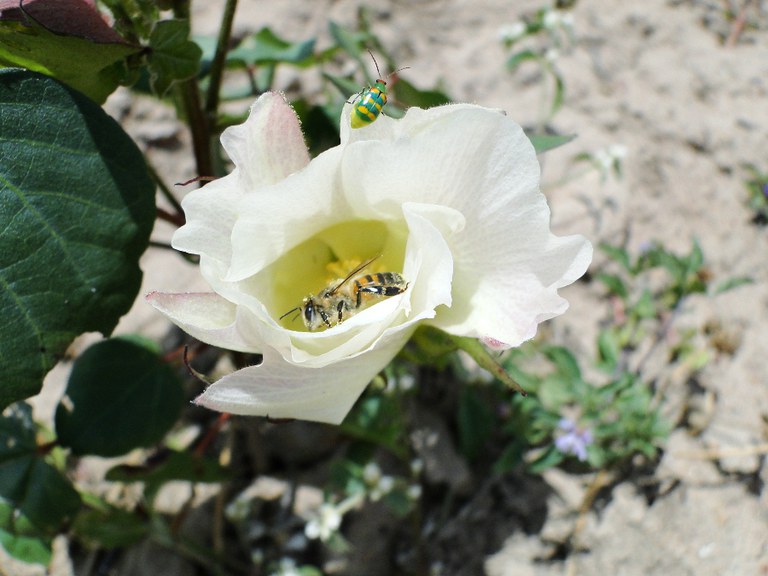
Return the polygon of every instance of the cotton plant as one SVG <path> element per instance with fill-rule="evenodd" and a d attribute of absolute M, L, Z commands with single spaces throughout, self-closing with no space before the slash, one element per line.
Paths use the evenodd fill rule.
<path fill-rule="evenodd" d="M 206 293 L 150 293 L 148 300 L 178 326 L 205 343 L 231 350 L 262 355 L 262 363 L 238 370 L 214 382 L 195 401 L 201 406 L 236 414 L 340 423 L 372 378 L 385 368 L 420 326 L 434 327 L 454 337 L 478 339 L 496 351 L 514 347 L 535 336 L 539 323 L 563 313 L 569 304 L 557 292 L 583 275 L 593 254 L 590 243 L 580 235 L 558 237 L 549 230 L 550 211 L 539 189 L 540 171 L 534 148 L 518 124 L 498 111 L 467 104 L 454 104 L 427 109 L 411 108 L 399 121 L 382 115 L 376 122 L 354 131 L 350 126 L 350 103 L 342 110 L 339 145 L 310 160 L 297 115 L 279 93 L 269 92 L 258 98 L 244 124 L 227 129 L 220 139 L 235 168 L 231 173 L 187 195 L 182 202 L 187 222 L 173 234 L 173 248 L 200 257 L 200 272 L 212 289 Z M 338 281 L 340 265 L 349 269 L 370 260 L 372 268 L 361 273 L 394 272 L 406 283 L 402 292 L 375 302 L 326 326 L 306 328 L 307 297 Z"/>

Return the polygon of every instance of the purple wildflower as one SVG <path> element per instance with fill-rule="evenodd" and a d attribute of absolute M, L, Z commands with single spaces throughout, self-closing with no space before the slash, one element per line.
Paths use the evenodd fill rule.
<path fill-rule="evenodd" d="M 555 440 L 555 445 L 558 450 L 565 454 L 573 454 L 581 461 L 585 461 L 587 457 L 587 448 L 593 441 L 593 436 L 591 430 L 577 427 L 575 422 L 567 418 L 562 418 L 558 425 L 558 429 L 562 432 Z"/>

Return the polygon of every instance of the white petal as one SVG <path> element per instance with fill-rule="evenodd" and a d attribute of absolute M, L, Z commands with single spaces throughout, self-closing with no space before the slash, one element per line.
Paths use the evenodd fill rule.
<path fill-rule="evenodd" d="M 413 319 L 431 318 L 435 314 L 434 310 L 441 305 L 451 306 L 452 282 L 454 270 L 453 258 L 447 240 L 465 226 L 465 219 L 459 212 L 449 207 L 414 203 L 410 202 L 403 205 L 403 214 L 408 224 L 409 236 L 403 273 L 411 287 L 410 303 L 412 307 Z"/>
<path fill-rule="evenodd" d="M 209 387 L 194 401 L 198 404 L 219 411 L 242 415 L 265 416 L 276 418 L 292 418 L 336 424 L 341 422 L 372 378 L 388 364 L 406 340 L 398 338 L 366 354 L 332 364 L 323 368 L 309 368 L 287 362 L 273 351 L 267 350 L 262 364 L 242 369 L 221 379 Z"/>
<path fill-rule="evenodd" d="M 214 293 L 189 293 L 179 294 L 152 292 L 146 296 L 147 301 L 187 333 L 201 341 L 211 345 L 231 350 L 249 353 L 259 352 L 258 340 L 251 333 L 242 334 L 242 322 L 239 327 L 237 321 L 238 309 L 234 304 Z"/>
<path fill-rule="evenodd" d="M 249 195 L 240 202 L 238 209 L 240 216 L 234 226 L 231 236 L 233 259 L 226 281 L 237 281 L 249 277 L 274 261 L 287 251 L 321 230 L 353 217 L 342 196 L 337 193 L 341 148 L 334 148 L 316 157 L 308 167 L 273 186 L 261 189 L 258 193 Z"/>
<path fill-rule="evenodd" d="M 267 92 L 258 98 L 252 107 L 246 123 L 226 129 L 222 134 L 220 141 L 237 168 L 242 171 L 241 180 L 248 192 L 277 182 L 305 167 L 309 162 L 309 154 L 303 138 L 299 121 L 294 110 L 281 94 L 274 92 Z"/>
<path fill-rule="evenodd" d="M 237 166 L 232 173 L 186 195 L 182 202 L 187 222 L 174 235 L 172 242 L 174 248 L 188 253 L 201 255 L 201 260 L 212 259 L 228 265 L 232 256 L 231 233 L 240 211 L 239 201 L 247 193 L 281 180 L 308 165 L 309 157 L 295 112 L 279 94 L 269 92 L 261 96 L 252 107 L 249 117 L 244 124 L 228 128 L 221 136 L 222 144 Z"/>
<path fill-rule="evenodd" d="M 469 294 L 469 298 L 454 297 L 454 306 L 438 315 L 432 324 L 452 334 L 486 339 L 499 342 L 499 348 L 516 346 L 535 335 L 539 323 L 563 313 L 568 307 L 568 302 L 557 294 L 557 289 L 570 284 L 585 272 L 591 260 L 592 246 L 581 236 L 556 237 L 550 234 L 550 242 L 530 252 L 521 251 L 525 259 L 494 260 L 498 253 L 490 249 L 487 258 L 483 258 L 481 250 L 471 252 L 478 258 L 471 262 L 465 258 L 455 265 L 463 272 L 454 276 L 454 295 Z"/>
<path fill-rule="evenodd" d="M 581 236 L 558 238 L 549 232 L 549 209 L 539 189 L 539 168 L 534 149 L 518 125 L 499 113 L 469 106 L 445 107 L 437 112 L 415 110 L 400 121 L 385 122 L 379 130 L 399 129 L 396 140 L 376 143 L 354 135 L 344 157 L 345 191 L 356 209 L 370 211 L 370 217 L 390 218 L 404 202 L 413 201 L 444 205 L 459 211 L 466 219 L 465 229 L 452 235 L 448 241 L 454 258 L 453 301 L 450 310 L 442 309 L 434 321 L 435 325 L 457 335 L 492 338 L 510 345 L 517 345 L 534 335 L 538 323 L 563 312 L 568 303 L 557 295 L 557 289 L 571 282 L 584 272 L 591 258 L 591 245 Z M 365 164 L 366 170 L 354 169 Z"/>

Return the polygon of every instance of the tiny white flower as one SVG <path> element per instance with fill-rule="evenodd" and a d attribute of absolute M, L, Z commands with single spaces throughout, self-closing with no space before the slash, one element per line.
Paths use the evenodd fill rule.
<path fill-rule="evenodd" d="M 209 344 L 241 352 L 262 354 L 263 363 L 236 371 L 212 384 L 195 402 L 224 412 L 340 423 L 370 380 L 392 360 L 420 324 L 429 324 L 457 336 L 481 338 L 504 349 L 534 337 L 539 323 L 563 313 L 568 305 L 557 291 L 582 276 L 591 260 L 591 245 L 581 236 L 556 237 L 549 230 L 549 208 L 539 189 L 539 165 L 532 145 L 519 126 L 500 112 L 463 103 L 427 109 L 411 108 L 401 120 L 383 116 L 366 128 L 350 129 L 348 104 L 341 117 L 341 143 L 310 161 L 296 114 L 278 93 L 267 93 L 258 98 L 246 123 L 225 130 L 221 142 L 236 166 L 232 173 L 188 194 L 182 202 L 187 222 L 173 235 L 173 247 L 200 257 L 200 270 L 214 292 L 198 294 L 149 294 L 149 301 L 189 334 Z M 328 271 L 339 262 L 361 262 L 376 257 L 376 271 L 396 272 L 408 283 L 406 291 L 383 299 L 328 329 L 311 332 L 284 314 L 302 304 L 302 299 L 329 286 Z"/>
<path fill-rule="evenodd" d="M 628 151 L 627 147 L 621 144 L 611 144 L 607 150 L 609 155 L 616 160 L 621 160 L 627 157 Z"/>
<path fill-rule="evenodd" d="M 364 468 L 362 473 L 363 479 L 368 485 L 374 485 L 378 483 L 382 476 L 381 470 L 377 463 L 373 462 L 369 462 Z"/>
<path fill-rule="evenodd" d="M 547 61 L 551 63 L 555 63 L 560 57 L 560 51 L 555 48 L 549 48 L 544 52 L 544 57 Z"/>
<path fill-rule="evenodd" d="M 294 559 L 288 558 L 282 558 L 279 563 L 278 570 L 269 576 L 301 576 L 301 573 L 298 568 Z"/>
<path fill-rule="evenodd" d="M 545 28 L 552 30 L 560 27 L 562 23 L 562 18 L 563 14 L 561 11 L 552 9 L 554 10 L 547 10 L 544 15 L 542 23 Z"/>
<path fill-rule="evenodd" d="M 418 484 L 412 484 L 407 488 L 406 493 L 407 497 L 411 500 L 415 501 L 421 498 L 422 492 L 422 486 Z"/>
<path fill-rule="evenodd" d="M 309 521 L 305 527 L 305 535 L 311 539 L 319 539 L 324 542 L 328 541 L 338 530 L 341 525 L 343 514 L 338 508 L 331 504 L 326 503 L 321 505 L 316 516 Z"/>
<path fill-rule="evenodd" d="M 523 37 L 527 31 L 527 27 L 525 23 L 521 21 L 516 21 L 512 23 L 504 26 L 499 29 L 498 36 L 501 41 L 506 42 L 513 42 Z"/>
<path fill-rule="evenodd" d="M 410 461 L 410 469 L 413 476 L 419 476 L 423 472 L 424 468 L 424 462 L 421 458 L 417 458 Z"/>

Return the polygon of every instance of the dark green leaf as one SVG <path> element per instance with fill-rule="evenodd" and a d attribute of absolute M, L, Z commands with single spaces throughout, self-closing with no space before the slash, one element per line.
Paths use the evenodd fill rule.
<path fill-rule="evenodd" d="M 50 465 L 33 453 L 0 462 L 0 496 L 10 502 L 38 527 L 56 529 L 68 517 L 74 514 L 80 504 L 80 498 L 69 481 Z"/>
<path fill-rule="evenodd" d="M 495 426 L 494 416 L 489 407 L 483 402 L 477 390 L 470 388 L 464 388 L 459 400 L 458 421 L 460 442 L 462 454 L 469 460 L 474 460 L 481 454 Z"/>
<path fill-rule="evenodd" d="M 51 538 L 44 534 L 40 533 L 40 530 L 30 523 L 26 517 L 18 514 L 10 503 L 0 499 L 0 544 L 11 557 L 27 563 L 34 564 L 46 565 L 50 562 L 52 555 L 52 543 Z"/>
<path fill-rule="evenodd" d="M 183 391 L 179 380 L 172 368 L 151 351 L 127 341 L 116 339 L 101 342 L 92 346 L 75 361 L 67 387 L 65 398 L 57 409 L 55 423 L 60 443 L 79 455 L 86 454 L 105 456 L 115 456 L 123 454 L 134 448 L 150 446 L 160 441 L 177 419 L 183 402 Z"/>
<path fill-rule="evenodd" d="M 149 59 L 149 67 L 151 74 L 151 82 L 154 92 L 160 96 L 164 95 L 174 82 L 194 77 L 199 72 L 202 49 L 189 39 L 189 23 L 185 20 L 167 20 L 157 22 L 150 36 L 150 46 L 152 50 Z"/>
<path fill-rule="evenodd" d="M 128 56 L 139 52 L 142 47 L 129 44 L 109 27 L 90 3 L 83 0 L 61 0 L 57 2 L 25 2 L 22 8 L 4 8 L 0 24 L 0 66 L 18 66 L 54 77 L 85 94 L 100 104 L 118 86 L 124 72 L 121 62 Z"/>
<path fill-rule="evenodd" d="M 241 61 L 249 65 L 287 63 L 297 65 L 307 63 L 314 53 L 315 39 L 308 40 L 296 43 L 292 43 L 280 38 L 269 28 L 265 27 L 255 34 L 248 37 L 236 48 L 229 53 L 227 59 L 231 61 Z"/>
<path fill-rule="evenodd" d="M 149 526 L 148 522 L 137 515 L 117 508 L 110 507 L 102 510 L 85 510 L 75 518 L 73 529 L 76 535 L 87 543 L 91 545 L 109 549 L 129 546 L 138 542 L 144 538 L 148 532 Z"/>
<path fill-rule="evenodd" d="M 527 134 L 536 151 L 537 154 L 562 146 L 574 140 L 578 136 L 574 134 L 570 135 L 533 134 Z"/>
<path fill-rule="evenodd" d="M 92 101 L 46 76 L 19 70 L 0 70 L 0 223 L 0 318 L 0 373 L 4 374 L 0 390 L 0 408 L 38 392 L 43 378 L 77 335 L 88 330 L 110 334 L 120 316 L 129 310 L 140 287 L 141 271 L 137 262 L 146 247 L 154 219 L 154 188 L 139 150 L 119 126 Z"/>

